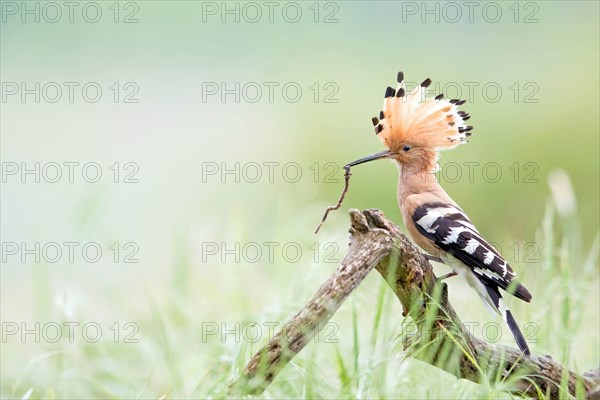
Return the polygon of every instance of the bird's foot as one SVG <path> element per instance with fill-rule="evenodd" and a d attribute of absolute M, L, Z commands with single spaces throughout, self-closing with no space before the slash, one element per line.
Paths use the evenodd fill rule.
<path fill-rule="evenodd" d="M 439 277 L 437 279 L 438 282 L 441 282 L 446 279 L 457 275 L 458 273 L 455 271 L 453 271 L 449 273 Z"/>
<path fill-rule="evenodd" d="M 438 262 L 443 264 L 444 262 L 441 258 L 429 255 L 430 254 L 425 254 L 425 258 L 430 261 L 433 261 Z"/>

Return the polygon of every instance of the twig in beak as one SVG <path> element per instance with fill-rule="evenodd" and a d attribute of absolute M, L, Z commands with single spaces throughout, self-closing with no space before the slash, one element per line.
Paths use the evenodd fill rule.
<path fill-rule="evenodd" d="M 321 221 L 318 225 L 315 231 L 316 235 L 327 218 L 330 211 L 336 210 L 340 208 L 348 190 L 349 186 L 349 182 L 351 175 L 350 169 L 350 165 L 345 165 L 344 168 L 345 172 L 344 177 L 345 182 L 343 190 L 338 201 L 336 205 L 330 206 L 326 209 Z"/>

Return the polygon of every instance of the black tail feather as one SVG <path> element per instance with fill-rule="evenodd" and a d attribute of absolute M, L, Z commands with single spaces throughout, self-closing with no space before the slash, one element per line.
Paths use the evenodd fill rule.
<path fill-rule="evenodd" d="M 511 312 L 506 306 L 499 291 L 497 287 L 486 285 L 487 291 L 492 301 L 496 308 L 502 316 L 512 333 L 517 344 L 519 348 L 524 354 L 528 356 L 531 354 L 529 348 L 523 335 L 518 326 L 518 325 Z"/>
<path fill-rule="evenodd" d="M 523 335 L 518 326 L 510 310 L 506 309 L 506 322 L 513 335 L 516 342 L 519 348 L 524 354 L 528 356 L 531 354 L 528 346 Z"/>

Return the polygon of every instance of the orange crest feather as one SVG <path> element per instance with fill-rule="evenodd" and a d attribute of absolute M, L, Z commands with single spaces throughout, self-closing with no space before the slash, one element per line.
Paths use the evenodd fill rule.
<path fill-rule="evenodd" d="M 408 94 L 403 79 L 403 73 L 399 71 L 397 90 L 387 87 L 382 111 L 378 117 L 372 118 L 376 133 L 381 141 L 392 151 L 397 151 L 405 144 L 438 150 L 451 149 L 467 141 L 473 127 L 464 123 L 471 117 L 467 113 L 457 109 L 466 101 L 457 99 L 445 100 L 441 94 L 435 97 L 426 98 L 426 88 L 431 84 L 431 80 L 427 79 Z"/>

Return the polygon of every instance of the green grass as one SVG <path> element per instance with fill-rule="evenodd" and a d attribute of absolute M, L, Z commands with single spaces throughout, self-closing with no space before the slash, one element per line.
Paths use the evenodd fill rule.
<path fill-rule="evenodd" d="M 247 361 L 267 340 L 266 332 L 257 340 L 249 333 L 250 341 L 237 333 L 204 337 L 208 322 L 233 328 L 238 321 L 241 327 L 246 323 L 283 322 L 310 297 L 334 265 L 300 263 L 280 276 L 271 276 L 258 271 L 237 271 L 241 276 L 221 281 L 219 285 L 194 279 L 193 258 L 185 246 L 178 246 L 170 283 L 160 292 L 147 289 L 145 305 L 135 307 L 127 302 L 126 292 L 113 293 L 107 285 L 100 298 L 112 298 L 132 316 L 139 328 L 138 343 L 115 342 L 105 337 L 97 343 L 61 340 L 57 343 L 4 343 L 2 359 L 2 398 L 226 398 L 228 385 L 237 377 Z M 415 359 L 403 350 L 402 337 L 412 329 L 410 318 L 402 318 L 400 305 L 379 275 L 373 272 L 340 309 L 323 333 L 335 333 L 311 342 L 281 373 L 259 398 L 512 398 L 504 389 L 511 387 L 511 379 L 505 379 L 496 371 L 487 371 L 484 364 L 478 365 L 482 379 L 480 385 L 464 381 Z M 598 235 L 589 248 L 583 248 L 578 224 L 571 216 L 558 214 L 550 201 L 534 235 L 543 255 L 536 264 L 514 264 L 534 295 L 532 305 L 509 300 L 518 320 L 533 323 L 535 341 L 529 344 L 535 354 L 548 354 L 580 373 L 598 365 Z M 470 290 L 459 282 L 449 282 L 450 299 L 463 321 L 501 322 L 488 315 Z M 45 267 L 35 269 L 36 310 L 47 321 L 69 321 L 68 306 L 49 302 L 51 290 Z M 248 273 L 270 281 L 273 288 L 261 296 L 243 284 Z M 504 327 L 500 343 L 514 346 L 511 335 Z M 92 314 L 79 314 L 79 320 L 95 320 Z"/>

